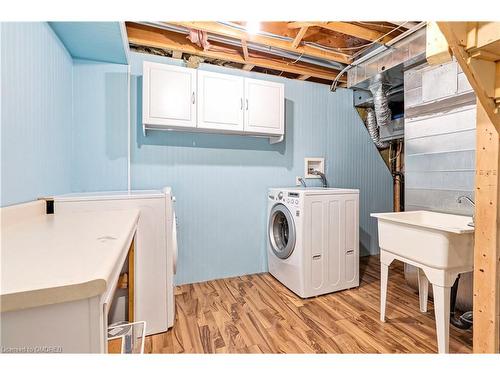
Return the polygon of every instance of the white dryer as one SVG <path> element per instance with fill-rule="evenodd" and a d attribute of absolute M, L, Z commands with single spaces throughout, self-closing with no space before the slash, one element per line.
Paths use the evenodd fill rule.
<path fill-rule="evenodd" d="M 135 208 L 140 210 L 136 239 L 135 274 L 135 310 L 134 315 L 136 321 L 146 321 L 146 335 L 163 332 L 174 325 L 175 304 L 174 297 L 174 278 L 177 256 L 176 223 L 175 212 L 173 203 L 175 199 L 169 186 L 161 190 L 141 190 L 77 193 L 62 195 L 53 197 L 54 203 L 54 213 L 108 210 L 121 210 Z M 125 296 L 115 295 L 114 307 L 110 314 L 111 322 L 126 319 Z"/>
<path fill-rule="evenodd" d="M 268 193 L 268 259 L 269 271 L 275 278 L 300 297 L 307 298 L 359 286 L 359 189 L 313 188 L 271 188 Z"/>

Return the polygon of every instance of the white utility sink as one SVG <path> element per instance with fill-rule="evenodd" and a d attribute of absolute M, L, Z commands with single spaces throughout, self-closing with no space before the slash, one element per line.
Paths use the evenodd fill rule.
<path fill-rule="evenodd" d="M 471 217 L 440 213 L 428 211 L 411 211 L 407 212 L 375 213 L 370 216 L 378 218 L 378 228 L 381 268 L 381 320 L 385 322 L 385 311 L 388 275 L 389 265 L 396 259 L 418 267 L 420 304 L 421 312 L 427 312 L 428 282 L 432 283 L 433 288 L 438 344 L 439 353 L 447 353 L 449 345 L 450 290 L 458 274 L 473 271 L 473 247 L 474 243 L 472 221 Z"/>
<path fill-rule="evenodd" d="M 400 255 L 410 260 L 432 267 L 440 269 L 471 268 L 473 264 L 473 236 L 474 228 L 468 225 L 473 221 L 471 217 L 440 213 L 428 211 L 409 211 L 407 212 L 375 213 L 370 216 L 378 218 L 379 246 L 386 251 Z"/>

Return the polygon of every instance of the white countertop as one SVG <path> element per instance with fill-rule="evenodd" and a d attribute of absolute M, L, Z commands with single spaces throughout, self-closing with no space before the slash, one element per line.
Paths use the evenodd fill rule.
<path fill-rule="evenodd" d="M 0 303 L 2 312 L 22 309 L 88 298 L 101 295 L 106 291 L 117 268 L 121 267 L 134 234 L 139 216 L 139 210 L 108 211 L 73 213 L 35 216 L 7 224 L 2 219 L 1 236 L 1 248 Z"/>
<path fill-rule="evenodd" d="M 161 197 L 165 197 L 165 193 L 171 193 L 171 187 L 166 187 L 162 190 L 139 190 L 117 191 L 86 192 L 64 194 L 51 197 L 54 201 L 84 201 L 101 200 L 124 199 L 148 199 Z"/>

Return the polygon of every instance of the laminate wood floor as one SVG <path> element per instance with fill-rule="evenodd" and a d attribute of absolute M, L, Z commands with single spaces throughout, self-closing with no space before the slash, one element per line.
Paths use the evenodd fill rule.
<path fill-rule="evenodd" d="M 418 294 L 405 283 L 403 272 L 403 264 L 394 262 L 391 267 L 389 277 L 386 324 L 379 321 L 380 272 L 378 257 L 364 257 L 360 263 L 360 287 L 304 300 L 297 297 L 269 274 L 264 273 L 185 285 L 176 288 L 176 317 L 174 327 L 165 333 L 148 336 L 145 343 L 145 352 L 152 353 L 435 353 L 437 349 L 433 304 L 429 300 L 428 313 L 421 313 L 419 309 Z M 450 353 L 470 353 L 472 349 L 472 332 L 450 327 Z"/>

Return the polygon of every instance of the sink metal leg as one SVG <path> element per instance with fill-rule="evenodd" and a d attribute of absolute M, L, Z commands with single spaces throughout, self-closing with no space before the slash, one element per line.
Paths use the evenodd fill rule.
<path fill-rule="evenodd" d="M 427 312 L 428 292 L 429 281 L 428 280 L 424 272 L 421 268 L 418 268 L 418 283 L 419 293 L 420 311 L 423 312 Z"/>
<path fill-rule="evenodd" d="M 380 292 L 381 290 L 380 309 L 380 320 L 385 323 L 385 314 L 386 304 L 387 294 L 388 276 L 389 266 L 383 263 L 380 264 L 381 270 L 381 287 Z"/>
<path fill-rule="evenodd" d="M 449 287 L 440 286 L 433 284 L 434 305 L 436 324 L 438 351 L 440 353 L 449 353 L 449 327 L 450 305 L 451 288 Z"/>

